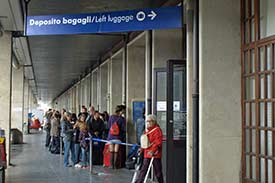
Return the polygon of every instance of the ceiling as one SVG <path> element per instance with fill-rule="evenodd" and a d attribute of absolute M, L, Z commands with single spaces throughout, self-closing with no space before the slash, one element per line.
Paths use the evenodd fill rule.
<path fill-rule="evenodd" d="M 29 37 L 30 50 L 36 79 L 38 92 L 37 97 L 45 102 L 49 102 L 59 95 L 70 86 L 77 81 L 87 68 L 90 68 L 97 64 L 102 56 L 109 51 L 112 47 L 123 39 L 123 34 L 105 35 L 94 34 L 92 35 L 73 35 L 51 36 L 39 36 Z M 90 13 L 110 11 L 125 10 L 153 7 L 159 7 L 166 0 L 129 0 L 50 0 L 31 0 L 28 6 L 28 15 L 39 15 L 62 14 L 69 14 Z"/>

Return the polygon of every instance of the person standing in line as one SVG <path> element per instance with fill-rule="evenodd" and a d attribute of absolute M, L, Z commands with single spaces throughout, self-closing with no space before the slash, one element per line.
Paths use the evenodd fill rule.
<path fill-rule="evenodd" d="M 136 183 L 143 183 L 151 160 L 153 157 L 153 165 L 154 173 L 157 179 L 158 183 L 162 183 L 164 182 L 163 178 L 162 167 L 161 159 L 162 153 L 162 140 L 163 136 L 162 131 L 157 122 L 156 116 L 152 115 L 148 115 L 146 119 L 146 128 L 147 128 L 144 134 L 147 134 L 150 143 L 149 147 L 145 149 L 141 149 L 141 152 L 144 152 L 144 158 L 142 167 Z"/>
<path fill-rule="evenodd" d="M 92 121 L 94 117 L 95 109 L 93 106 L 90 106 L 88 111 L 88 115 L 86 119 L 86 121 L 88 124 L 89 125 Z"/>
<path fill-rule="evenodd" d="M 109 115 L 107 111 L 104 111 L 101 115 L 101 119 L 103 120 L 104 124 L 104 129 L 102 137 L 102 139 L 107 139 L 109 130 L 108 127 Z"/>
<path fill-rule="evenodd" d="M 75 151 L 74 154 L 75 154 L 75 158 L 76 162 L 75 165 L 76 167 L 79 166 L 81 167 L 80 163 L 79 165 L 80 159 L 80 149 L 81 151 L 79 137 L 80 132 L 79 127 L 76 127 L 72 130 L 74 130 L 73 137 L 73 143 Z M 74 127 L 75 125 L 76 124 L 78 120 L 76 115 L 74 112 L 72 115 L 71 122 Z"/>
<path fill-rule="evenodd" d="M 86 117 L 85 114 L 81 114 L 79 118 L 79 120 L 74 126 L 74 128 L 78 128 L 80 132 L 79 134 L 79 138 L 81 150 L 81 160 L 80 164 L 76 164 L 75 167 L 80 168 L 88 168 L 88 164 L 89 164 L 88 160 L 89 144 L 89 140 L 86 140 L 86 138 L 89 138 L 88 127 L 88 126 L 85 120 Z"/>
<path fill-rule="evenodd" d="M 102 138 L 103 133 L 104 129 L 104 123 L 103 121 L 100 117 L 100 115 L 98 111 L 95 111 L 94 114 L 94 116 L 91 124 L 89 124 L 89 131 L 93 138 L 103 139 Z M 92 155 L 93 153 L 93 158 L 92 160 L 93 164 L 98 165 L 102 164 L 103 157 L 102 154 L 102 144 L 101 142 L 93 141 L 93 150 Z"/>
<path fill-rule="evenodd" d="M 108 125 L 109 130 L 108 139 L 106 140 L 110 141 L 109 147 L 110 155 L 110 161 L 113 169 L 117 168 L 118 160 L 119 144 L 116 144 L 122 142 L 125 138 L 125 131 L 126 121 L 124 117 L 122 117 L 123 112 L 123 108 L 120 104 L 119 106 L 117 106 L 114 114 L 109 118 Z"/>
<path fill-rule="evenodd" d="M 48 147 L 50 145 L 51 137 L 50 130 L 51 132 L 51 119 L 53 114 L 50 108 L 46 113 L 45 116 L 45 120 L 46 120 L 44 125 L 44 129 L 46 132 L 46 140 L 45 147 Z"/>
<path fill-rule="evenodd" d="M 52 139 L 52 143 L 51 152 L 55 154 L 59 154 L 60 152 L 60 119 L 61 115 L 60 115 L 59 111 L 55 111 L 52 118 L 51 119 L 51 131 L 50 131 Z"/>
<path fill-rule="evenodd" d="M 72 144 L 73 139 L 73 135 L 74 129 L 73 131 L 73 126 L 71 123 L 71 113 L 67 112 L 65 112 L 63 118 L 61 122 L 61 133 L 63 138 L 64 146 L 64 167 L 69 167 L 73 166 L 69 164 L 69 155 L 71 150 L 71 160 L 73 164 L 76 164 L 75 152 L 73 142 Z"/>

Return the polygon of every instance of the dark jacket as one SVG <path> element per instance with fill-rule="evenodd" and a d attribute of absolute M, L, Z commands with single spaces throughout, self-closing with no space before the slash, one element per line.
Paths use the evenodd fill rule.
<path fill-rule="evenodd" d="M 73 131 L 73 125 L 68 121 L 62 120 L 61 123 L 61 136 L 62 136 L 64 140 L 72 141 L 74 129 Z"/>
<path fill-rule="evenodd" d="M 93 118 L 91 122 L 90 124 L 89 122 L 89 131 L 91 135 L 95 137 L 96 136 L 98 138 L 102 138 L 103 133 L 104 129 L 104 124 L 103 119 L 102 121 L 99 117 L 97 120 Z M 98 132 L 98 136 L 95 135 L 95 132 Z"/>

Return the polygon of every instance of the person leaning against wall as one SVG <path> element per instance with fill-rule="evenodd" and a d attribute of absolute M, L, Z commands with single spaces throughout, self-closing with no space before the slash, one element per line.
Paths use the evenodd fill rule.
<path fill-rule="evenodd" d="M 158 181 L 158 183 L 162 183 L 164 182 L 163 178 L 162 167 L 161 159 L 162 153 L 162 140 L 163 136 L 162 131 L 156 120 L 156 116 L 152 115 L 148 115 L 146 118 L 146 130 L 143 134 L 147 134 L 150 144 L 149 148 L 144 149 L 140 149 L 140 151 L 144 153 L 144 158 L 142 168 L 141 168 L 139 176 L 136 182 L 137 183 L 143 183 L 146 174 L 151 160 L 153 157 L 153 165 L 154 173 Z"/>

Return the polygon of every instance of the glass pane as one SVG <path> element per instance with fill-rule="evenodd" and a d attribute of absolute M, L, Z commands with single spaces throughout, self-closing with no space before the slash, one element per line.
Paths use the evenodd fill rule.
<path fill-rule="evenodd" d="M 255 40 L 255 21 L 254 17 L 251 21 L 251 42 L 254 42 Z M 252 2 L 252 4 L 253 4 L 253 3 Z"/>
<path fill-rule="evenodd" d="M 246 111 L 246 115 L 245 122 L 246 120 L 245 124 L 246 122 L 246 126 L 250 126 L 249 122 L 250 124 L 249 120 L 250 122 L 250 110 L 249 109 L 250 103 L 246 103 L 245 107 Z"/>
<path fill-rule="evenodd" d="M 250 178 L 250 156 L 246 155 L 246 177 L 249 178 Z"/>
<path fill-rule="evenodd" d="M 265 183 L 265 159 L 261 158 L 260 159 L 260 181 L 261 183 Z"/>
<path fill-rule="evenodd" d="M 163 72 L 157 72 L 156 77 L 157 86 L 156 87 L 157 105 L 156 109 L 157 119 L 162 130 L 164 136 L 166 136 L 166 94 L 166 85 L 167 75 L 165 71 L 161 71 Z M 157 106 L 164 106 L 164 108 L 160 107 Z"/>
<path fill-rule="evenodd" d="M 267 79 L 266 77 L 267 81 L 267 98 L 271 98 L 272 96 L 271 97 L 272 92 L 272 90 L 271 92 L 272 86 L 271 75 L 267 75 Z"/>
<path fill-rule="evenodd" d="M 260 37 L 261 39 L 275 34 L 275 29 L 274 22 L 273 17 L 274 19 L 274 13 L 275 5 L 274 0 L 261 0 L 260 3 Z"/>
<path fill-rule="evenodd" d="M 272 133 L 273 132 L 269 131 L 267 133 L 267 154 L 268 156 L 272 156 Z"/>
<path fill-rule="evenodd" d="M 250 77 L 247 77 L 246 80 L 246 99 L 249 100 L 255 99 L 255 80 L 254 76 Z"/>
<path fill-rule="evenodd" d="M 250 130 L 248 129 L 246 129 L 246 137 L 245 135 L 246 141 L 246 151 L 244 152 L 250 152 Z"/>
<path fill-rule="evenodd" d="M 265 131 L 261 130 L 260 133 L 260 154 L 265 155 Z"/>
<path fill-rule="evenodd" d="M 268 178 L 267 176 L 268 180 L 268 183 L 272 183 L 272 160 L 268 160 Z"/>
<path fill-rule="evenodd" d="M 256 153 L 256 132 L 253 128 L 252 131 L 252 153 Z"/>
<path fill-rule="evenodd" d="M 174 121 L 173 125 L 174 139 L 185 138 L 186 136 L 186 74 L 184 66 L 180 65 L 174 65 L 173 85 L 173 112 L 174 110 L 173 119 Z"/>
<path fill-rule="evenodd" d="M 264 121 L 265 117 L 264 103 L 262 101 L 260 104 L 260 110 L 259 108 L 260 112 L 260 126 L 262 127 L 266 126 L 265 125 Z"/>
<path fill-rule="evenodd" d="M 265 64 L 264 60 L 265 62 L 264 57 L 264 47 L 261 47 L 259 50 L 259 69 L 260 71 L 264 71 L 265 70 L 265 66 L 264 68 Z"/>
<path fill-rule="evenodd" d="M 253 155 L 252 160 L 252 179 L 255 180 L 256 178 L 256 159 Z"/>
<path fill-rule="evenodd" d="M 251 66 L 250 64 L 251 72 L 254 73 L 255 71 L 255 52 L 253 48 L 250 52 L 250 54 Z"/>
<path fill-rule="evenodd" d="M 269 102 L 267 104 L 267 125 L 268 127 L 272 127 L 272 104 L 273 103 Z"/>
<path fill-rule="evenodd" d="M 267 46 L 267 70 L 270 70 L 271 68 L 272 63 L 271 62 L 271 45 Z"/>
<path fill-rule="evenodd" d="M 251 114 L 252 112 L 251 116 L 251 120 L 252 126 L 255 126 L 255 121 L 256 117 L 255 119 L 256 114 L 255 107 L 255 103 L 251 103 Z"/>
<path fill-rule="evenodd" d="M 263 99 L 265 98 L 264 87 L 265 86 L 264 83 L 264 75 L 260 75 L 260 98 Z"/>
<path fill-rule="evenodd" d="M 249 62 L 248 53 L 249 53 L 247 50 L 244 54 L 244 58 L 245 62 L 244 61 L 245 68 L 245 72 L 246 74 L 250 72 L 249 69 Z"/>
<path fill-rule="evenodd" d="M 245 43 L 250 43 L 249 31 L 250 29 L 249 25 L 249 21 L 246 21 L 245 24 Z"/>

